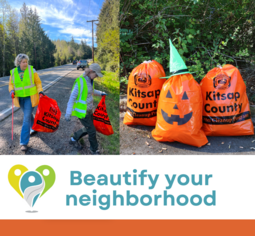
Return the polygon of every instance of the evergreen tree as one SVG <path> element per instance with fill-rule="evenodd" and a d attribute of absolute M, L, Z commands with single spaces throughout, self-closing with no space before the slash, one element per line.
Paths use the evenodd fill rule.
<path fill-rule="evenodd" d="M 73 36 L 70 42 L 63 40 L 51 41 L 41 26 L 40 17 L 37 12 L 36 9 L 28 8 L 24 2 L 20 10 L 20 14 L 9 6 L 6 0 L 0 0 L 0 76 L 10 75 L 10 71 L 14 66 L 15 57 L 20 53 L 24 53 L 28 55 L 30 60 L 29 63 L 36 69 L 42 69 L 65 64 L 77 58 L 85 58 L 83 59 L 91 58 L 91 48 L 82 40 L 80 44 L 75 42 Z"/>
<path fill-rule="evenodd" d="M 119 8 L 119 0 L 106 0 L 103 5 L 103 6 L 99 15 L 99 23 L 97 27 L 96 35 L 97 37 L 97 41 L 96 60 L 99 62 L 103 69 L 110 71 L 117 71 L 119 67 L 119 22 L 118 18 Z"/>
<path fill-rule="evenodd" d="M 10 10 L 9 18 L 7 21 L 7 27 L 8 37 L 9 35 L 8 40 L 11 44 L 13 47 L 12 58 L 14 55 L 14 58 L 17 54 L 19 50 L 20 43 L 19 42 L 19 28 L 18 13 L 13 9 Z"/>
<path fill-rule="evenodd" d="M 70 42 L 68 42 L 64 40 L 59 40 L 53 41 L 56 47 L 56 51 L 54 55 L 57 61 L 57 58 L 60 58 L 56 64 L 57 65 L 63 64 L 76 59 L 88 59 L 92 57 L 92 50 L 82 39 L 80 44 L 76 43 L 72 37 Z"/>
<path fill-rule="evenodd" d="M 3 40 L 4 36 L 4 27 L 2 23 L 0 21 L 0 42 L 3 42 L 4 38 Z M 4 44 L 0 43 L 0 61 L 1 63 L 2 62 L 3 54 L 3 45 Z M 2 66 L 0 62 L 0 76 L 1 77 L 3 70 L 3 66 Z"/>
<path fill-rule="evenodd" d="M 3 30 L 2 39 L 2 71 L 2 75 L 5 76 L 6 68 L 5 70 L 6 64 L 6 42 L 7 36 L 6 31 L 6 27 L 8 16 L 9 10 L 10 12 L 10 7 L 6 0 L 0 0 L 0 20 L 3 27 L 2 30 Z"/>

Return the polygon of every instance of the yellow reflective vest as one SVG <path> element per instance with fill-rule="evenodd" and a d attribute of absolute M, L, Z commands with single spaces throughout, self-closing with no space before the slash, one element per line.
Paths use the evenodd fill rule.
<path fill-rule="evenodd" d="M 20 97 L 26 97 L 31 96 L 36 94 L 37 92 L 36 86 L 34 82 L 34 77 L 33 68 L 32 66 L 28 66 L 26 70 L 24 72 L 24 76 L 22 81 L 21 79 L 18 72 L 18 68 L 16 68 L 10 71 L 12 79 L 13 84 L 14 86 L 15 96 Z"/>
<path fill-rule="evenodd" d="M 36 86 L 37 93 L 33 95 L 30 96 L 31 101 L 32 105 L 32 107 L 34 107 L 38 105 L 39 101 L 39 95 L 38 93 L 43 91 L 41 81 L 37 73 L 36 72 L 32 74 L 34 74 L 34 82 Z M 14 87 L 12 75 L 11 75 L 9 79 L 9 91 L 10 93 L 13 89 L 14 91 Z M 19 100 L 18 96 L 16 96 L 16 91 L 15 94 L 14 103 L 15 107 L 20 107 Z"/>
<path fill-rule="evenodd" d="M 75 85 L 77 82 L 78 88 L 78 95 L 76 101 L 73 106 L 72 115 L 73 116 L 75 116 L 81 119 L 86 117 L 87 106 L 86 99 L 87 101 L 88 89 L 87 84 L 85 79 L 82 75 L 76 79 L 74 84 L 73 87 L 73 89 Z M 94 84 L 93 85 L 94 87 Z"/>

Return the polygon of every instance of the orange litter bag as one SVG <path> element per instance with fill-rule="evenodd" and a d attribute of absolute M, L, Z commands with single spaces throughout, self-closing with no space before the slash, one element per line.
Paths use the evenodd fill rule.
<path fill-rule="evenodd" d="M 158 102 L 159 97 L 162 86 L 166 79 L 158 79 L 165 76 L 165 72 L 161 64 L 153 60 L 151 61 L 146 61 L 134 68 L 129 77 L 128 85 L 127 98 L 127 111 L 125 115 L 123 123 L 127 125 L 137 125 L 154 126 L 156 122 L 156 118 Z"/>
<path fill-rule="evenodd" d="M 232 65 L 226 65 L 221 68 L 215 68 L 208 72 L 201 82 L 200 84 L 202 92 L 204 104 L 203 113 L 203 129 L 208 136 L 231 136 L 254 135 L 254 129 L 252 122 L 248 98 L 246 92 L 246 86 L 238 69 Z"/>
<path fill-rule="evenodd" d="M 102 96 L 102 98 L 98 105 L 93 114 L 93 123 L 97 131 L 105 135 L 109 135 L 114 134 L 114 132 L 109 119 L 106 108 L 105 100 L 105 96 Z"/>
<path fill-rule="evenodd" d="M 194 146 L 199 147 L 205 145 L 208 141 L 206 136 L 202 129 L 202 109 L 203 107 L 201 90 L 199 84 L 196 82 L 191 74 L 187 73 L 188 74 L 180 74 L 173 76 L 166 81 L 163 86 L 161 92 L 157 112 L 157 121 L 155 129 L 151 132 L 154 139 L 160 142 L 173 142 L 175 141 Z"/>
<path fill-rule="evenodd" d="M 35 116 L 34 123 L 32 127 L 33 130 L 40 132 L 52 133 L 56 131 L 58 131 L 57 130 L 59 126 L 61 116 L 61 112 L 57 103 L 56 100 L 52 99 L 45 95 L 40 95 L 40 98 L 37 110 Z"/>

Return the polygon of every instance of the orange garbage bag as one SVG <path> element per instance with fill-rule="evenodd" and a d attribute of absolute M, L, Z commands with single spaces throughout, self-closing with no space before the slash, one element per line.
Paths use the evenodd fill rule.
<path fill-rule="evenodd" d="M 165 76 L 165 72 L 162 66 L 157 61 L 151 60 L 153 61 L 146 61 L 134 68 L 129 77 L 128 85 L 127 98 L 127 111 L 125 115 L 123 123 L 127 125 L 138 125 L 155 126 L 157 109 L 160 92 L 162 86 L 166 79 L 158 79 Z"/>
<path fill-rule="evenodd" d="M 102 96 L 102 98 L 98 105 L 93 114 L 93 123 L 97 131 L 105 135 L 110 135 L 114 134 L 114 133 L 109 117 L 106 109 L 105 98 L 107 96 Z"/>
<path fill-rule="evenodd" d="M 226 65 L 221 68 L 215 68 L 208 72 L 201 82 L 200 84 L 202 92 L 204 104 L 203 113 L 203 129 L 208 136 L 231 136 L 254 135 L 254 129 L 252 122 L 248 98 L 246 92 L 246 86 L 238 69 L 232 65 Z"/>
<path fill-rule="evenodd" d="M 199 147 L 205 145 L 208 141 L 206 136 L 202 129 L 202 111 L 203 107 L 201 90 L 199 84 L 196 82 L 191 74 L 187 73 L 188 74 L 181 74 L 175 75 L 169 78 L 164 84 L 161 91 L 157 112 L 157 121 L 155 129 L 151 132 L 154 139 L 160 142 L 173 142 L 175 141 L 194 146 Z"/>
<path fill-rule="evenodd" d="M 32 127 L 33 130 L 40 132 L 52 133 L 56 131 L 57 131 L 58 128 L 60 123 L 61 113 L 61 112 L 57 103 L 56 100 L 52 99 L 45 95 L 40 95 L 40 98 L 37 110 L 35 116 L 34 123 Z"/>

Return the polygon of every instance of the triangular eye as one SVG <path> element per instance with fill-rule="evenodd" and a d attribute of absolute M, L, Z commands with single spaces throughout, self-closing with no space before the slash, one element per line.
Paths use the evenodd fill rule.
<path fill-rule="evenodd" d="M 172 96 L 170 92 L 170 90 L 168 90 L 168 92 L 166 96 L 166 98 L 172 98 Z"/>
<path fill-rule="evenodd" d="M 183 100 L 188 100 L 188 97 L 186 92 L 184 92 L 182 99 Z"/>

